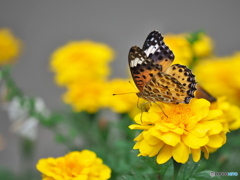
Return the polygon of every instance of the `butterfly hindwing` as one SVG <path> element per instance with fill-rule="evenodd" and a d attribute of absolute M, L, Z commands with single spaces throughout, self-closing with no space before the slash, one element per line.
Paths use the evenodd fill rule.
<path fill-rule="evenodd" d="M 175 78 L 168 74 L 167 74 L 160 72 L 159 72 L 146 84 L 143 90 L 144 90 L 144 93 L 148 92 L 147 93 L 151 100 L 159 101 L 163 102 L 176 104 L 181 103 L 185 103 L 186 88 Z"/>
<path fill-rule="evenodd" d="M 162 66 L 158 64 L 156 64 L 146 56 L 145 52 L 140 48 L 136 46 L 134 46 L 130 49 L 129 54 L 129 58 L 128 56 L 129 62 L 130 70 L 135 83 L 140 92 L 141 91 L 142 91 L 147 82 L 157 73 L 161 71 L 162 71 Z"/>
<path fill-rule="evenodd" d="M 186 66 L 178 64 L 175 64 L 171 66 L 166 70 L 166 73 L 170 75 L 174 78 L 176 78 L 181 85 L 185 88 L 185 94 L 186 98 L 185 103 L 188 103 L 191 98 L 194 98 L 194 93 L 196 90 L 196 85 L 197 83 L 195 79 L 195 75 L 192 74 L 191 70 L 186 67 Z"/>
<path fill-rule="evenodd" d="M 174 54 L 164 42 L 163 39 L 164 39 L 162 35 L 157 31 L 152 31 L 148 36 L 145 41 L 142 49 L 145 52 L 149 59 L 153 60 L 156 64 L 159 64 L 163 66 L 162 72 L 163 70 L 163 72 L 170 66 L 174 59 Z"/>

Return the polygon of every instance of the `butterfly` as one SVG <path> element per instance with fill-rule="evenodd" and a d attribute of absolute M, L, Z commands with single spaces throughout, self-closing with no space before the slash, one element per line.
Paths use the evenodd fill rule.
<path fill-rule="evenodd" d="M 194 99 L 194 93 L 196 90 L 196 84 L 195 77 L 192 73 L 190 69 L 183 65 L 177 64 L 170 66 L 174 60 L 174 54 L 164 42 L 163 37 L 158 31 L 152 31 L 147 37 L 143 45 L 142 49 L 137 46 L 131 47 L 128 58 L 130 70 L 134 81 L 139 91 L 140 92 L 136 93 L 138 97 L 142 98 L 150 102 L 159 102 L 170 103 L 175 104 L 184 103 L 188 104 L 193 97 Z"/>

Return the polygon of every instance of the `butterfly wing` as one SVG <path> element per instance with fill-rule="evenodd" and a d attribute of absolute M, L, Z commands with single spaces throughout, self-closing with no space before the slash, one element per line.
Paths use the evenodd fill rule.
<path fill-rule="evenodd" d="M 145 97 L 146 100 L 155 102 L 158 101 L 164 102 L 167 103 L 171 103 L 176 104 L 181 103 L 185 103 L 185 98 L 186 94 L 185 89 L 181 83 L 174 78 L 169 75 L 162 72 L 159 72 L 144 86 L 143 93 Z"/>
<path fill-rule="evenodd" d="M 143 88 L 150 79 L 157 73 L 161 71 L 162 71 L 162 66 L 158 64 L 155 64 L 152 60 L 148 58 L 144 51 L 140 48 L 136 46 L 134 46 L 130 49 L 128 58 L 130 70 L 135 83 L 140 92 L 144 89 Z"/>
<path fill-rule="evenodd" d="M 190 98 L 194 98 L 194 92 L 196 91 L 196 87 L 197 83 L 195 79 L 195 77 L 192 73 L 191 70 L 186 67 L 186 66 L 178 64 L 175 64 L 171 66 L 164 72 L 169 75 L 178 81 L 184 89 L 184 92 L 182 96 L 185 98 L 184 101 L 186 103 L 190 103 L 188 102 L 192 99 Z"/>
<path fill-rule="evenodd" d="M 145 52 L 149 59 L 153 60 L 156 64 L 158 64 L 162 65 L 163 68 L 162 69 L 163 72 L 171 65 L 174 59 L 174 54 L 164 42 L 163 40 L 163 36 L 157 31 L 152 31 L 147 37 L 143 45 L 143 51 Z"/>

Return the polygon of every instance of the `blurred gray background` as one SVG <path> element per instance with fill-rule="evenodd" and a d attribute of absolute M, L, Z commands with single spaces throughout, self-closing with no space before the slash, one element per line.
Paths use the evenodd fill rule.
<path fill-rule="evenodd" d="M 201 1 L 185 0 L 179 1 L 167 0 L 163 1 L 159 0 L 137 0 L 133 1 L 93 0 L 86 1 L 78 0 L 0 0 L 0 27 L 7 27 L 13 30 L 14 34 L 24 41 L 24 51 L 14 67 L 13 72 L 14 77 L 17 83 L 28 95 L 42 97 L 45 101 L 48 108 L 52 110 L 65 107 L 61 100 L 61 96 L 64 90 L 56 85 L 53 80 L 53 74 L 49 69 L 49 58 L 52 52 L 57 48 L 72 40 L 90 39 L 95 41 L 107 43 L 116 50 L 116 56 L 115 61 L 111 63 L 112 71 L 111 77 L 127 77 L 128 73 L 127 64 L 127 57 L 129 49 L 132 45 L 137 45 L 141 46 L 149 32 L 153 30 L 158 30 L 164 34 L 169 33 L 178 33 L 194 31 L 203 29 L 215 40 L 215 51 L 217 55 L 229 55 L 236 51 L 240 50 L 240 40 L 239 42 L 240 25 L 239 21 L 240 15 L 240 1 L 235 0 L 229 1 L 212 0 L 210 1 Z M 0 151 L 0 167 L 11 168 L 18 172 L 21 163 L 17 136 L 9 132 L 9 127 L 10 123 L 4 110 L 0 110 L 0 132 L 6 140 L 6 146 L 4 150 Z M 38 135 L 38 139 L 36 148 L 35 163 L 40 158 L 52 156 L 60 156 L 67 150 L 61 145 L 55 143 L 52 134 L 48 129 L 40 128 Z"/>

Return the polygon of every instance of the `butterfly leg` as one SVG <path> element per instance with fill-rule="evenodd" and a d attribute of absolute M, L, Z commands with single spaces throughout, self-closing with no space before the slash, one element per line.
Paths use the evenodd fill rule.
<path fill-rule="evenodd" d="M 141 111 L 141 119 L 140 117 L 141 121 L 142 123 L 142 116 L 143 112 L 147 112 L 148 110 L 146 107 L 147 104 L 151 104 L 151 102 L 144 102 L 146 103 L 141 103 L 140 106 L 139 110 L 140 108 Z"/>
<path fill-rule="evenodd" d="M 167 114 L 165 113 L 160 105 L 155 102 L 152 103 L 154 103 L 159 106 L 159 107 L 165 116 L 168 118 Z"/>

